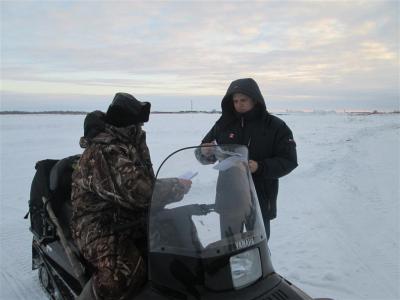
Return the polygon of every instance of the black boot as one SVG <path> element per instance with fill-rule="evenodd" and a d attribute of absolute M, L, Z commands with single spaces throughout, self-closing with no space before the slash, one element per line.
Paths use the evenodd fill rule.
<path fill-rule="evenodd" d="M 80 294 L 76 299 L 77 300 L 96 300 L 96 298 L 93 290 L 92 279 L 90 279 L 85 285 L 83 288 L 82 292 Z"/>

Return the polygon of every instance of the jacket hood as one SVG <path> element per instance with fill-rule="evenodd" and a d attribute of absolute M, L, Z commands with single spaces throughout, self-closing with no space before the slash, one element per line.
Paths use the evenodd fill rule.
<path fill-rule="evenodd" d="M 93 143 L 108 144 L 119 141 L 119 142 L 135 144 L 140 140 L 144 132 L 139 124 L 135 124 L 128 126 L 122 127 L 118 127 L 108 123 L 107 118 L 105 113 L 100 111 L 95 111 L 88 114 L 85 119 L 84 124 L 84 135 L 80 141 L 80 146 L 84 148 Z"/>
<path fill-rule="evenodd" d="M 252 99 L 260 109 L 266 110 L 265 101 L 257 84 L 255 80 L 251 78 L 246 78 L 242 79 L 238 79 L 232 82 L 228 88 L 226 93 L 222 100 L 221 105 L 222 111 L 229 111 L 234 112 L 233 104 L 232 99 L 233 94 L 237 93 L 241 93 L 246 95 L 252 98 Z"/>
<path fill-rule="evenodd" d="M 237 93 L 241 93 L 251 97 L 254 102 L 255 100 L 255 106 L 253 109 L 253 114 L 255 110 L 263 115 L 266 113 L 266 106 L 265 101 L 257 84 L 255 80 L 251 78 L 244 78 L 242 79 L 238 79 L 232 82 L 229 86 L 225 95 L 222 100 L 221 105 L 222 111 L 222 115 L 220 119 L 224 124 L 237 117 L 237 115 L 234 109 L 233 104 L 232 98 L 233 94 Z"/>
<path fill-rule="evenodd" d="M 105 131 L 106 121 L 105 122 L 106 116 L 104 112 L 97 110 L 87 114 L 84 121 L 84 137 L 90 139 L 95 137 L 98 133 L 103 132 Z"/>

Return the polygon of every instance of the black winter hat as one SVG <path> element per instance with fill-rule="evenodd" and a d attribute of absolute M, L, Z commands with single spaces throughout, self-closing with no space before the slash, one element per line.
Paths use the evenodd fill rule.
<path fill-rule="evenodd" d="M 148 102 L 141 102 L 131 95 L 127 93 L 117 93 L 114 98 L 107 111 L 106 115 L 106 119 L 107 123 L 117 127 L 124 127 L 136 124 L 147 122 L 149 118 L 151 104 Z"/>

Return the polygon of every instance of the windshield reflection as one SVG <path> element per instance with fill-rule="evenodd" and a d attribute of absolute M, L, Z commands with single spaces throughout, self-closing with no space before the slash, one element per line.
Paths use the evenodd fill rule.
<path fill-rule="evenodd" d="M 205 164 L 195 156 L 200 147 L 190 147 L 177 152 L 166 160 L 158 172 L 150 213 L 149 231 L 151 252 L 163 252 L 181 254 L 193 256 L 211 256 L 220 255 L 226 252 L 248 247 L 266 238 L 257 199 L 247 162 L 247 148 L 243 146 L 230 145 L 228 146 L 217 146 L 214 152 L 216 161 Z M 180 178 L 191 178 L 192 183 L 191 188 L 181 199 L 173 199 L 173 194 L 165 191 L 165 178 Z"/>

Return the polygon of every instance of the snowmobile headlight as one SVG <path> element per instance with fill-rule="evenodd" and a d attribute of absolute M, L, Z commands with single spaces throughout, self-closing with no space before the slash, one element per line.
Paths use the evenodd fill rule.
<path fill-rule="evenodd" d="M 249 250 L 231 257 L 230 258 L 230 262 L 231 274 L 233 282 L 235 289 L 239 289 L 248 286 L 254 282 L 262 276 L 261 261 L 258 247 L 253 249 Z"/>

